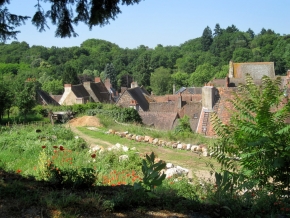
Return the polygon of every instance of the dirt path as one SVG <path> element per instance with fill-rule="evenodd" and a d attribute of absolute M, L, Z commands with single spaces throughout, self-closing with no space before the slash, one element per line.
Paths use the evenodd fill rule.
<path fill-rule="evenodd" d="M 144 147 L 144 146 L 140 147 L 136 146 L 138 150 L 142 153 L 149 153 L 153 152 L 158 155 L 159 158 L 167 162 L 171 162 L 175 165 L 178 165 L 189 169 L 189 173 L 188 177 L 193 179 L 194 175 L 198 178 L 202 180 L 208 180 L 212 179 L 209 170 L 205 169 L 206 168 L 206 158 L 202 157 L 197 154 L 190 152 L 182 152 L 175 150 L 161 147 L 149 146 Z M 74 126 L 69 126 L 73 132 L 81 138 L 85 140 L 89 145 L 101 145 L 105 147 L 110 147 L 114 145 L 110 143 L 97 138 L 93 138 L 83 133 Z"/>
<path fill-rule="evenodd" d="M 114 145 L 106 141 L 100 140 L 102 139 L 93 138 L 85 134 L 80 131 L 75 127 L 74 126 L 70 126 L 70 129 L 77 135 L 81 138 L 85 140 L 89 145 L 95 144 L 100 145 L 112 146 Z"/>

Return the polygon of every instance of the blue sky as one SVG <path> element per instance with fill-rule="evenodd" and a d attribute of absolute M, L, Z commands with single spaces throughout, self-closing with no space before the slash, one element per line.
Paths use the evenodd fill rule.
<path fill-rule="evenodd" d="M 290 34 L 290 1 L 288 0 L 217 0 L 144 0 L 138 4 L 131 6 L 121 6 L 122 13 L 115 19 L 111 21 L 110 24 L 103 27 L 93 27 L 91 32 L 86 25 L 80 24 L 74 29 L 80 36 L 62 39 L 54 37 L 55 27 L 49 23 L 50 28 L 40 34 L 31 23 L 31 21 L 27 21 L 25 25 L 18 28 L 21 32 L 17 37 L 19 42 L 26 41 L 30 46 L 34 45 L 65 47 L 79 46 L 84 41 L 91 38 L 107 40 L 123 48 L 136 48 L 142 44 L 151 48 L 155 48 L 157 44 L 177 46 L 187 41 L 201 36 L 205 27 L 208 26 L 213 30 L 216 23 L 220 24 L 221 28 L 225 28 L 233 24 L 241 31 L 247 31 L 249 27 L 256 33 L 260 32 L 262 28 L 271 29 L 280 34 Z M 10 0 L 11 4 L 8 7 L 11 13 L 33 16 L 35 10 L 34 6 L 38 0 Z"/>

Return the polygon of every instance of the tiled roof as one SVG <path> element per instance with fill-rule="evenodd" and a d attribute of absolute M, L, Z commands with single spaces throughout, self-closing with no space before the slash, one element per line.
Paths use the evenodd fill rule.
<path fill-rule="evenodd" d="M 101 82 L 97 83 L 91 83 L 91 88 L 93 92 L 97 98 L 99 102 L 104 102 L 109 101 L 110 96 L 108 95 L 110 95 L 107 89 L 103 83 Z"/>
<path fill-rule="evenodd" d="M 145 97 L 141 88 L 140 87 L 137 87 L 133 88 L 127 89 L 127 92 L 130 94 L 133 99 L 137 101 L 139 105 L 142 109 L 143 111 L 147 111 L 149 108 L 149 104 Z"/>
<path fill-rule="evenodd" d="M 178 119 L 178 114 L 173 112 L 147 112 L 139 111 L 139 115 L 141 116 L 142 120 L 142 122 L 146 125 L 153 126 L 157 129 L 166 130 L 171 130 L 175 127 L 176 121 L 177 117 Z"/>
<path fill-rule="evenodd" d="M 52 98 L 57 102 L 59 102 L 60 98 L 61 100 L 62 95 L 50 95 L 51 99 Z"/>
<path fill-rule="evenodd" d="M 37 90 L 37 93 L 42 100 L 43 101 L 48 105 L 59 105 L 59 103 L 52 98 L 49 94 L 42 90 Z"/>
<path fill-rule="evenodd" d="M 186 90 L 186 87 L 182 87 L 177 91 L 174 93 L 177 94 L 181 93 Z"/>
<path fill-rule="evenodd" d="M 76 97 L 80 98 L 84 97 L 88 97 L 90 96 L 89 94 L 82 84 L 77 84 L 79 85 L 72 85 L 71 89 L 72 91 L 76 96 Z"/>

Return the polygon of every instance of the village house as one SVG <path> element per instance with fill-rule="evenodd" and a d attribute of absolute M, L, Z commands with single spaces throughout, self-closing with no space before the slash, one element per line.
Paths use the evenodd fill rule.
<path fill-rule="evenodd" d="M 120 96 L 116 103 L 116 105 L 120 106 L 121 107 L 130 107 L 135 109 L 138 111 L 148 111 L 149 109 L 149 102 L 152 101 L 152 100 L 149 94 L 145 88 L 143 87 L 139 87 L 136 81 L 131 83 L 131 88 L 124 90 L 123 91 Z"/>
<path fill-rule="evenodd" d="M 41 91 L 40 89 L 36 91 L 36 100 L 38 103 L 38 104 L 47 106 L 48 105 L 59 106 L 59 105 L 58 101 L 57 101 L 46 92 L 42 90 Z"/>
<path fill-rule="evenodd" d="M 99 77 L 97 77 L 96 79 L 95 77 L 95 82 L 91 82 L 89 81 L 82 84 L 74 85 L 68 84 L 64 84 L 64 92 L 58 103 L 61 105 L 86 104 L 84 103 L 91 102 L 100 102 L 107 103 L 111 102 L 112 99 L 111 94 L 107 89 L 106 87 Z"/>
<path fill-rule="evenodd" d="M 202 89 L 203 93 L 202 106 L 202 110 L 197 130 L 197 134 L 198 133 L 204 134 L 210 136 L 215 136 L 212 125 L 209 121 L 210 113 L 216 112 L 221 121 L 226 124 L 229 122 L 231 114 L 232 106 L 228 99 L 233 99 L 234 95 L 233 93 L 237 91 L 238 84 L 244 84 L 247 73 L 253 78 L 255 84 L 261 84 L 262 78 L 265 75 L 273 79 L 275 78 L 274 63 L 272 62 L 264 62 L 242 63 L 236 63 L 230 62 L 229 70 L 229 74 L 225 79 L 221 80 L 214 80 L 205 85 Z M 283 81 L 287 81 L 287 77 L 288 76 L 284 77 Z"/>
<path fill-rule="evenodd" d="M 172 130 L 178 123 L 178 119 L 187 115 L 190 120 L 190 124 L 192 131 L 209 136 L 214 136 L 215 134 L 212 126 L 210 122 L 210 114 L 215 111 L 223 123 L 228 123 L 230 119 L 231 114 L 230 112 L 233 107 L 227 100 L 234 97 L 233 93 L 236 92 L 238 85 L 245 83 L 245 79 L 247 74 L 251 76 L 256 84 L 261 84 L 261 80 L 264 75 L 275 79 L 274 62 L 236 63 L 230 62 L 229 71 L 228 76 L 224 79 L 214 80 L 206 84 L 202 87 L 183 87 L 177 91 L 174 90 L 173 95 L 157 96 L 149 96 L 142 94 L 142 102 L 128 93 L 128 98 L 125 104 L 119 104 L 120 106 L 127 107 L 134 106 L 137 110 L 141 102 L 147 106 L 144 109 L 138 110 L 144 124 L 160 129 L 167 130 Z M 290 78 L 290 70 L 285 77 L 282 77 L 283 84 L 289 84 Z"/>

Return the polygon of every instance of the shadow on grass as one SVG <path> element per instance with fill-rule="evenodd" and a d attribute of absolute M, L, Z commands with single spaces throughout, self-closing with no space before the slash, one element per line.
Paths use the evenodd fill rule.
<path fill-rule="evenodd" d="M 200 209 L 203 207 L 197 200 L 187 199 L 178 195 L 175 191 L 165 189 L 159 192 L 157 197 L 153 198 L 149 198 L 147 194 L 146 195 L 134 192 L 133 187 L 128 185 L 114 186 L 94 186 L 84 189 L 71 189 L 53 185 L 49 182 L 37 181 L 32 177 L 27 178 L 17 173 L 10 172 L 0 169 L 0 211 L 1 217 L 80 217 L 171 217 L 174 213 L 178 217 L 196 217 L 191 214 L 201 213 Z"/>

